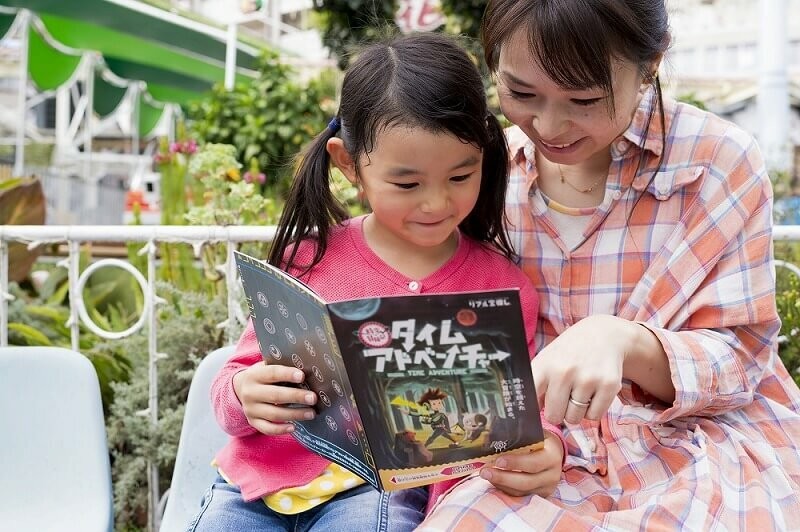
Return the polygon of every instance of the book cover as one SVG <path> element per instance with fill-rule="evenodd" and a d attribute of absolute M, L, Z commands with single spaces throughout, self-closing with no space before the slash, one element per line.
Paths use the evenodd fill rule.
<path fill-rule="evenodd" d="M 433 483 L 469 475 L 508 451 L 532 451 L 542 447 L 544 438 L 531 372 L 518 290 L 381 297 L 327 303 L 299 280 L 261 261 L 237 252 L 235 256 L 259 343 L 265 362 L 295 366 L 306 374 L 301 386 L 318 394 L 315 420 L 295 422 L 294 437 L 309 449 L 357 474 L 377 489 L 389 491 Z"/>

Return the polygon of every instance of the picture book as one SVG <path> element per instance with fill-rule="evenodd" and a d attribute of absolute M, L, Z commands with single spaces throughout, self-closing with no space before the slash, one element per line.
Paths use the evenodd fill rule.
<path fill-rule="evenodd" d="M 379 490 L 392 491 L 470 475 L 505 452 L 528 452 L 542 448 L 544 439 L 530 365 L 518 290 L 366 298 L 339 302 L 326 302 L 300 281 L 281 270 L 236 251 L 235 256 L 259 344 L 266 363 L 298 367 L 305 373 L 305 381 L 299 385 L 318 394 L 314 420 L 294 422 L 293 436 L 308 449 L 352 471 Z"/>

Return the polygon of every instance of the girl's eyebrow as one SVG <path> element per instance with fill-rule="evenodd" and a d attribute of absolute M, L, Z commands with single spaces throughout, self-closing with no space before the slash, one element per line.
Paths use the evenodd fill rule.
<path fill-rule="evenodd" d="M 396 167 L 389 170 L 389 175 L 393 177 L 403 177 L 413 175 L 418 175 L 423 172 L 416 169 L 408 167 Z M 469 156 L 462 161 L 451 168 L 450 171 L 454 171 L 463 168 L 476 165 L 481 160 L 476 156 Z"/>

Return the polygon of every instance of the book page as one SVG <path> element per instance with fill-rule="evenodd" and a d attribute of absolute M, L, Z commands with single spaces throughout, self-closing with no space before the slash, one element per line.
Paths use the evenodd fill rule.
<path fill-rule="evenodd" d="M 345 467 L 376 487 L 379 485 L 357 412 L 354 406 L 351 390 L 324 302 L 308 287 L 286 273 L 252 257 L 236 252 L 235 256 L 261 351 L 266 363 L 297 367 L 304 372 L 305 380 L 299 386 L 317 393 L 316 416 L 314 420 L 294 422 L 295 430 L 292 434 L 301 444 L 324 457 Z"/>

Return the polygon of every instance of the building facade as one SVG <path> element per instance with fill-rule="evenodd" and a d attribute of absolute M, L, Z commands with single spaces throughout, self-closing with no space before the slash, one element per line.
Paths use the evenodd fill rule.
<path fill-rule="evenodd" d="M 780 56 L 788 93 L 788 121 L 786 145 L 789 165 L 786 169 L 798 180 L 800 172 L 800 0 L 666 0 L 670 13 L 673 41 L 662 70 L 670 91 L 674 96 L 694 98 L 716 113 L 736 123 L 753 134 L 764 145 L 763 115 L 758 108 L 759 86 L 765 75 L 765 62 Z M 768 48 L 775 45 L 774 41 L 765 49 L 760 44 L 764 15 L 762 2 L 773 2 L 783 10 L 782 19 L 786 21 L 784 42 L 781 49 Z"/>

